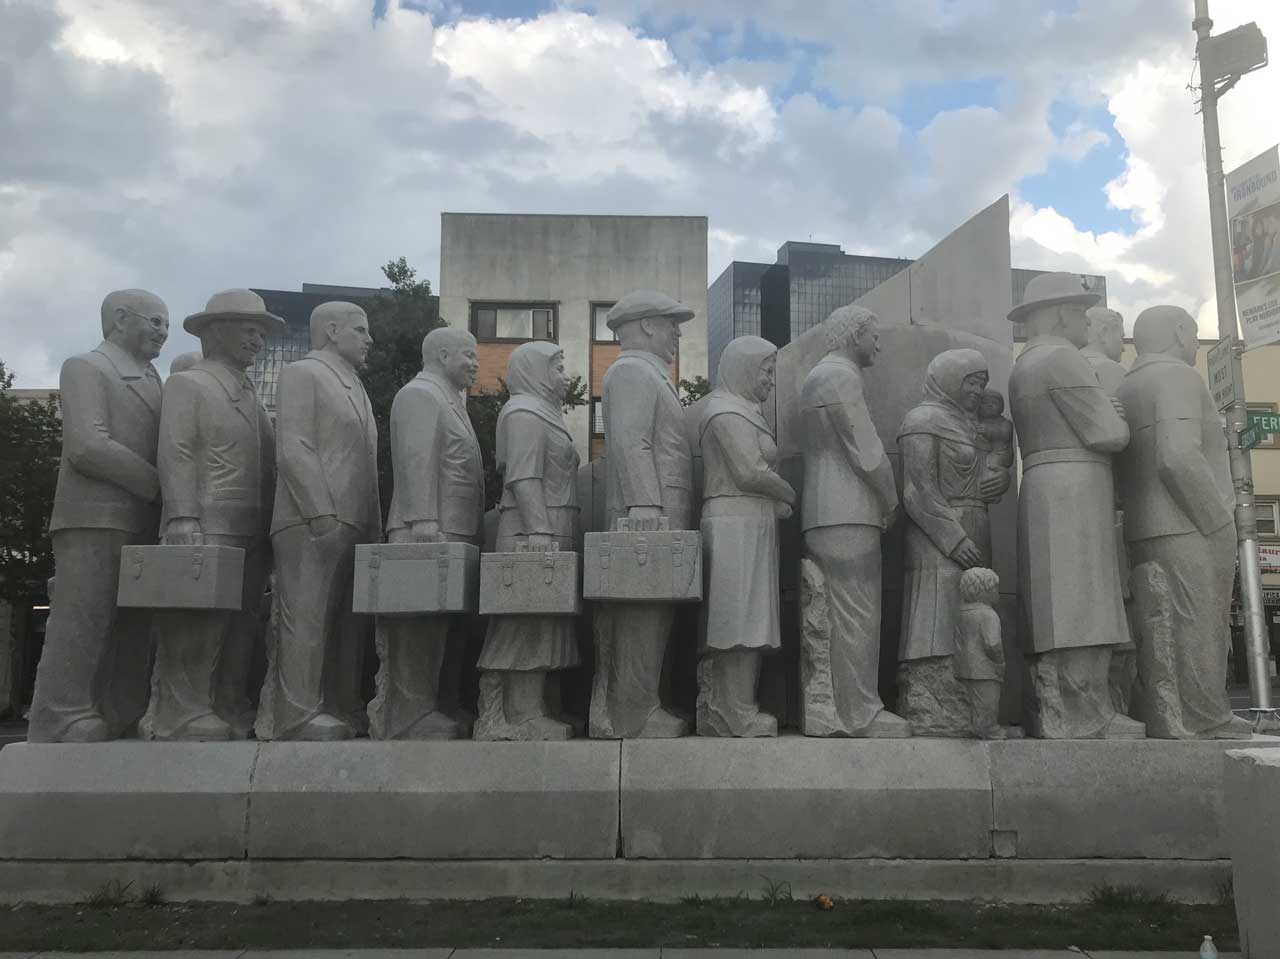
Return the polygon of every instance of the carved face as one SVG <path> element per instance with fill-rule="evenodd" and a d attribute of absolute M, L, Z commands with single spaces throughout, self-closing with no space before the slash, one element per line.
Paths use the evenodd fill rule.
<path fill-rule="evenodd" d="M 363 367 L 373 341 L 369 331 L 368 319 L 363 310 L 353 309 L 341 320 L 334 320 L 329 323 L 329 336 L 337 353 L 345 359 L 352 367 L 359 369 Z"/>
<path fill-rule="evenodd" d="M 479 366 L 477 350 L 474 342 L 460 344 L 451 348 L 447 347 L 441 350 L 441 361 L 446 377 L 453 386 L 460 391 L 469 389 L 474 382 Z"/>
<path fill-rule="evenodd" d="M 241 370 L 249 368 L 265 345 L 266 328 L 264 324 L 253 320 L 226 319 L 214 321 L 201 339 L 205 354 L 211 359 L 215 359 Z"/>
<path fill-rule="evenodd" d="M 1059 319 L 1061 327 L 1061 335 L 1079 349 L 1088 346 L 1090 322 L 1087 316 L 1086 307 L 1079 304 L 1070 303 L 1059 306 Z"/>
<path fill-rule="evenodd" d="M 676 321 L 665 317 L 651 317 L 640 320 L 648 334 L 648 351 L 659 357 L 668 364 L 672 362 L 676 354 L 679 340 L 681 336 L 680 324 Z"/>
<path fill-rule="evenodd" d="M 1004 398 L 996 391 L 984 391 L 979 404 L 979 416 L 984 419 L 990 419 L 1002 416 L 1004 409 Z"/>
<path fill-rule="evenodd" d="M 754 397 L 761 402 L 767 400 L 774 387 L 776 364 L 776 354 L 768 356 L 760 365 L 753 390 Z"/>
<path fill-rule="evenodd" d="M 971 413 L 976 412 L 983 397 L 988 380 L 988 374 L 984 372 L 977 372 L 966 375 L 961 382 L 960 400 L 964 410 Z"/>
<path fill-rule="evenodd" d="M 126 352 L 149 361 L 158 356 L 168 336 L 169 326 L 168 312 L 162 303 L 141 301 L 133 307 L 118 307 L 114 339 Z"/>
<path fill-rule="evenodd" d="M 563 400 L 566 394 L 569 382 L 569 377 L 566 371 L 563 353 L 561 352 L 550 360 L 548 374 L 549 384 L 553 394 Z"/>
<path fill-rule="evenodd" d="M 862 326 L 862 329 L 851 338 L 850 351 L 853 359 L 859 367 L 869 367 L 873 365 L 880 350 L 878 324 L 874 319 Z"/>

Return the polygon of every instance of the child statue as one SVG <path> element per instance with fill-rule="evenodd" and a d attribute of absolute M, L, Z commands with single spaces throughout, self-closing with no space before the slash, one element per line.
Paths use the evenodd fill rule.
<path fill-rule="evenodd" d="M 988 475 L 997 471 L 1003 472 L 1013 465 L 1013 422 L 1003 415 L 1005 407 L 1004 397 L 997 390 L 984 390 L 980 399 L 978 412 L 979 426 L 978 433 L 990 451 L 987 460 L 987 469 Z"/>
<path fill-rule="evenodd" d="M 998 711 L 1005 669 L 1000 619 L 993 607 L 998 600 L 999 577 L 992 569 L 973 567 L 960 574 L 959 590 L 962 601 L 958 611 L 955 636 L 955 654 L 952 661 L 954 673 L 965 690 L 969 703 L 973 735 L 983 739 L 1009 739 L 1012 731 L 998 724 Z"/>

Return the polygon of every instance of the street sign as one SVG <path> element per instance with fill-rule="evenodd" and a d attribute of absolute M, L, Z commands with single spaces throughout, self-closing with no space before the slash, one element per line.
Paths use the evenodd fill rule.
<path fill-rule="evenodd" d="M 1264 435 L 1280 433 L 1280 413 L 1253 410 L 1247 412 L 1247 427 Z"/>
<path fill-rule="evenodd" d="M 1235 390 L 1233 354 L 1233 337 L 1224 337 L 1207 352 L 1207 367 L 1209 388 L 1218 411 L 1229 409 L 1235 402 Z"/>
<path fill-rule="evenodd" d="M 1251 424 L 1250 426 L 1245 429 L 1240 431 L 1238 439 L 1239 448 L 1243 450 L 1249 450 L 1255 447 L 1262 441 L 1264 434 Z"/>

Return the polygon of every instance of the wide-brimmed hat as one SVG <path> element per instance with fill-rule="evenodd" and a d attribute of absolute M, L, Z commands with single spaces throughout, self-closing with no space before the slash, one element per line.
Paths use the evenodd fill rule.
<path fill-rule="evenodd" d="M 183 330 L 199 337 L 209 323 L 221 319 L 253 320 L 263 323 L 268 329 L 268 334 L 284 334 L 287 330 L 287 324 L 282 318 L 267 311 L 262 297 L 249 289 L 231 289 L 215 293 L 208 301 L 205 311 L 188 316 L 183 323 Z"/>
<path fill-rule="evenodd" d="M 1022 302 L 1009 312 L 1008 321 L 1021 323 L 1029 313 L 1037 309 L 1050 306 L 1074 303 L 1087 307 L 1093 306 L 1101 299 L 1100 295 L 1089 290 L 1084 279 L 1080 275 L 1062 272 L 1051 272 L 1034 277 L 1027 284 Z"/>
<path fill-rule="evenodd" d="M 616 331 L 621 325 L 636 320 L 658 317 L 670 319 L 682 324 L 694 318 L 694 311 L 666 294 L 657 291 L 641 290 L 627 294 L 610 309 L 606 318 L 606 324 L 610 330 Z"/>

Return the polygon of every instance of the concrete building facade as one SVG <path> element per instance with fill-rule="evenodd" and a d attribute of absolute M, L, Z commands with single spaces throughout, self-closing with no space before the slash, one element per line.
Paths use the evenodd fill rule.
<path fill-rule="evenodd" d="M 603 320 L 610 307 L 625 294 L 638 289 L 656 289 L 675 297 L 695 311 L 694 319 L 683 326 L 674 377 L 689 379 L 707 375 L 707 218 L 699 216 L 635 216 L 445 213 L 441 215 L 439 292 L 441 317 L 448 325 L 472 330 L 479 340 L 481 364 L 475 390 L 497 390 L 509 356 L 516 346 L 532 339 L 552 339 L 564 349 L 567 371 L 589 383 L 591 404 L 568 413 L 567 423 L 584 460 L 604 448 L 599 411 L 600 382 L 620 349 Z"/>

